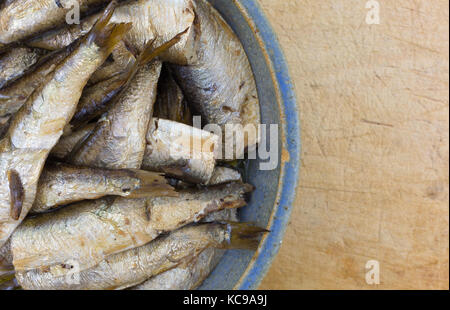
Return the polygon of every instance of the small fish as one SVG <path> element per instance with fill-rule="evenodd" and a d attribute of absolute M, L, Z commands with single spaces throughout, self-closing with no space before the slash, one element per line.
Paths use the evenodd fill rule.
<path fill-rule="evenodd" d="M 83 200 L 88 200 L 97 199 L 106 196 L 118 196 L 132 198 L 153 197 L 175 195 L 172 187 L 168 185 L 164 176 L 158 173 L 136 170 L 112 170 L 95 168 L 77 167 L 65 164 L 57 163 L 47 163 L 39 180 L 37 194 L 32 208 L 30 212 L 35 213 L 42 213 L 62 205 L 65 205 Z"/>
<path fill-rule="evenodd" d="M 147 134 L 147 146 L 142 167 L 145 170 L 164 172 L 168 175 L 193 183 L 200 184 L 206 184 L 210 179 L 213 173 L 216 162 L 217 152 L 220 145 L 220 141 L 218 136 L 208 132 L 186 125 L 172 121 L 154 118 L 151 122 L 150 128 Z"/>
<path fill-rule="evenodd" d="M 94 122 L 93 124 L 89 124 L 75 131 L 71 131 L 66 135 L 61 137 L 61 138 L 57 144 L 52 150 L 50 154 L 53 157 L 62 160 L 66 158 L 72 151 L 75 148 L 83 142 L 92 132 L 96 126 Z"/>
<path fill-rule="evenodd" d="M 195 13 L 193 9 L 193 4 L 191 0 L 137 0 L 135 1 L 127 1 L 120 5 L 116 10 L 111 21 L 115 23 L 132 23 L 133 27 L 124 40 L 130 48 L 139 53 L 144 49 L 147 42 L 157 40 L 153 43 L 157 46 L 169 40 L 182 31 L 189 29 L 188 33 L 181 39 L 179 43 L 161 55 L 161 60 L 184 65 L 192 62 L 194 55 L 190 52 L 193 50 L 192 29 L 195 18 Z M 28 46 L 43 48 L 51 50 L 58 49 L 69 44 L 88 31 L 97 17 L 93 15 L 82 20 L 80 25 L 67 26 L 40 36 L 36 40 L 28 41 Z"/>
<path fill-rule="evenodd" d="M 19 48 L 14 48 L 6 52 L 0 56 L 0 89 L 4 87 L 8 83 L 10 83 L 16 79 L 19 78 L 33 66 L 45 52 L 43 50 L 31 48 L 23 47 L 17 47 Z"/>
<path fill-rule="evenodd" d="M 82 202 L 56 211 L 25 220 L 16 230 L 11 239 L 11 247 L 14 260 L 13 263 L 16 271 L 24 271 L 38 269 L 64 274 L 68 272 L 64 265 L 76 261 L 78 270 L 82 271 L 96 265 L 111 255 L 142 246 L 157 238 L 161 233 L 175 230 L 189 224 L 200 220 L 212 212 L 228 209 L 236 209 L 246 205 L 245 194 L 253 190 L 252 186 L 239 183 L 233 183 L 222 186 L 206 189 L 179 191 L 179 197 L 162 197 L 143 199 L 133 199 L 109 197 L 93 201 Z"/>
<path fill-rule="evenodd" d="M 73 8 L 72 1 L 62 0 L 21 0 L 17 1 L 8 1 L 4 3 L 0 12 L 0 45 L 7 45 L 27 38 L 31 36 L 45 31 L 65 22 L 66 16 Z M 108 0 L 77 0 L 81 12 L 85 12 L 94 6 L 109 2 Z"/>
<path fill-rule="evenodd" d="M 260 115 L 260 109 L 256 85 L 251 66 L 241 43 L 230 27 L 213 7 L 206 0 L 198 0 L 193 2 L 196 16 L 194 31 L 195 45 L 193 52 L 196 56 L 189 66 L 172 65 L 171 67 L 176 79 L 188 101 L 203 117 L 207 123 L 221 126 L 224 133 L 226 124 L 233 124 L 245 126 L 252 125 L 256 130 L 261 122 Z M 238 149 L 232 158 L 244 159 L 243 151 L 255 148 L 259 141 L 260 135 L 256 133 L 246 138 L 243 150 Z M 224 141 L 226 145 L 234 145 L 233 141 Z"/>
<path fill-rule="evenodd" d="M 210 248 L 204 251 L 197 256 L 187 260 L 178 267 L 157 275 L 149 279 L 143 283 L 133 288 L 133 290 L 192 290 L 198 287 L 210 274 L 219 262 L 225 253 L 225 251 L 220 249 Z M 216 167 L 212 176 L 208 184 L 210 186 L 215 186 L 232 182 L 238 182 L 242 180 L 241 174 L 233 169 L 222 167 Z M 204 222 L 220 222 L 229 221 L 236 222 L 239 220 L 236 208 L 212 213 L 205 217 Z"/>
<path fill-rule="evenodd" d="M 184 96 L 180 88 L 174 79 L 167 65 L 164 64 L 158 86 L 158 93 L 155 105 L 154 117 L 157 118 L 170 120 L 192 126 L 193 124 L 193 117 L 191 109 L 184 97 Z"/>
<path fill-rule="evenodd" d="M 70 55 L 73 50 L 73 46 L 68 47 L 68 48 L 48 54 L 42 58 L 34 65 L 20 78 L 7 85 L 2 89 L 0 89 L 0 117 L 9 117 L 15 114 L 25 103 L 33 92 L 46 81 L 53 72 L 60 62 Z"/>
<path fill-rule="evenodd" d="M 67 25 L 65 24 L 61 26 L 38 35 L 34 36 L 28 40 L 24 42 L 25 46 L 43 49 L 47 50 L 52 51 L 58 50 L 68 46 L 80 38 L 84 36 L 90 32 L 92 28 L 95 24 L 100 16 L 100 14 L 94 14 L 86 17 L 78 24 Z"/>
<path fill-rule="evenodd" d="M 85 89 L 79 103 L 75 114 L 70 123 L 70 131 L 79 129 L 91 121 L 105 113 L 108 109 L 113 100 L 112 100 L 123 88 L 128 80 L 129 72 L 125 72 L 109 79 L 98 83 L 90 87 L 85 88 Z"/>
<path fill-rule="evenodd" d="M 154 118 L 150 122 L 149 130 L 146 134 L 146 147 L 141 167 L 145 170 L 161 172 L 173 177 L 196 184 L 208 184 L 213 175 L 216 163 L 216 158 L 221 146 L 218 136 L 202 130 L 172 121 Z M 86 145 L 86 138 L 91 136 L 92 124 L 62 138 L 60 142 L 53 151 L 55 156 L 61 159 L 67 158 L 69 152 L 73 153 L 78 148 L 74 145 Z M 80 165 L 93 165 L 89 160 L 85 159 L 81 161 L 71 161 Z M 116 169 L 124 167 L 108 167 Z"/>
<path fill-rule="evenodd" d="M 179 41 L 185 33 L 180 33 L 171 40 L 155 49 L 152 41 L 148 43 L 145 49 L 139 57 L 129 75 L 127 83 L 122 91 L 115 97 L 110 109 L 103 118 L 99 120 L 95 129 L 79 148 L 75 149 L 69 157 L 69 161 L 74 164 L 95 167 L 119 169 L 124 168 L 132 168 L 137 169 L 141 167 L 146 145 L 146 136 L 156 97 L 157 85 L 162 65 L 160 61 L 151 61 Z"/>
<path fill-rule="evenodd" d="M 83 89 L 92 73 L 101 65 L 110 54 L 112 49 L 123 36 L 130 27 L 125 24 L 108 24 L 116 3 L 112 2 L 89 34 L 73 47 L 73 52 L 59 64 L 43 84 L 30 96 L 25 104 L 15 115 L 5 136 L 0 142 L 0 247 L 6 242 L 15 229 L 23 220 L 32 206 L 36 193 L 38 181 L 45 162 L 51 150 L 62 136 L 64 128 L 73 116 Z M 20 218 L 16 220 L 11 212 L 11 188 L 16 186 L 16 181 L 11 182 L 8 177 L 8 173 L 13 170 L 17 173 L 17 177 L 25 190 Z"/>
<path fill-rule="evenodd" d="M 188 257 L 175 268 L 164 272 L 150 278 L 141 284 L 132 288 L 132 290 L 192 290 L 201 285 L 214 269 L 220 261 L 225 253 L 225 250 L 216 248 L 207 248 L 202 252 L 192 257 Z M 215 212 L 210 214 L 203 220 L 205 223 L 210 222 L 238 222 L 237 210 L 223 210 L 225 211 Z"/>
<path fill-rule="evenodd" d="M 210 248 L 231 249 L 235 248 L 242 249 L 253 249 L 255 241 L 265 230 L 248 224 L 236 223 L 209 223 L 185 227 L 166 236 L 161 237 L 147 245 L 125 252 L 114 255 L 109 257 L 98 265 L 92 268 L 79 273 L 79 283 L 68 283 L 65 277 L 51 271 L 34 270 L 26 272 L 18 272 L 17 277 L 19 283 L 25 289 L 63 289 L 101 290 L 124 289 L 143 282 L 150 277 L 180 265 L 184 261 L 191 259 L 206 249 Z"/>

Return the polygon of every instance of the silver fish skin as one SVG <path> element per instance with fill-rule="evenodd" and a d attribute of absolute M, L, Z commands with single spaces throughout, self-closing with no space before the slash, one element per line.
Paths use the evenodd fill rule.
<path fill-rule="evenodd" d="M 114 100 L 112 107 L 102 119 L 98 123 L 93 133 L 89 136 L 81 147 L 73 152 L 71 163 L 78 165 L 87 165 L 93 167 L 112 168 L 116 169 L 127 168 L 140 169 L 144 155 L 146 143 L 145 135 L 146 135 L 153 109 L 153 105 L 156 99 L 156 94 L 157 84 L 162 64 L 158 61 L 144 65 L 140 68 L 126 89 L 121 92 Z"/>
<path fill-rule="evenodd" d="M 72 0 L 20 0 L 18 1 L 8 1 L 3 4 L 0 13 L 0 45 L 7 45 L 53 28 L 65 22 L 67 14 L 73 9 Z M 91 6 L 109 2 L 108 0 L 77 0 L 81 12 L 86 12 Z"/>
<path fill-rule="evenodd" d="M 229 26 L 220 15 L 210 4 L 203 0 L 193 1 L 196 15 L 195 26 L 195 62 L 188 66 L 172 66 L 173 72 L 188 101 L 200 112 L 207 123 L 220 125 L 224 133 L 226 124 L 234 124 L 244 126 L 251 125 L 256 131 L 261 122 L 259 100 L 253 72 L 242 44 Z M 260 140 L 260 135 L 255 131 L 253 135 L 246 139 L 242 149 L 238 149 L 232 158 L 225 158 L 231 160 L 244 158 L 244 152 L 249 149 L 254 149 Z M 229 139 L 224 141 L 226 145 L 234 145 L 233 141 Z"/>
<path fill-rule="evenodd" d="M 32 208 L 30 213 L 41 213 L 55 208 L 59 206 L 66 205 L 84 200 L 91 200 L 101 198 L 105 196 L 117 196 L 133 198 L 167 196 L 176 194 L 168 184 L 164 176 L 158 173 L 129 169 L 115 170 L 95 168 L 78 167 L 60 163 L 47 163 L 39 180 L 37 194 Z"/>
<path fill-rule="evenodd" d="M 17 278 L 20 284 L 26 289 L 42 289 L 101 290 L 124 289 L 142 282 L 146 279 L 165 270 L 178 266 L 185 261 L 189 261 L 207 248 L 234 248 L 233 238 L 240 238 L 232 235 L 241 234 L 254 235 L 251 228 L 243 224 L 228 223 L 208 223 L 195 226 L 189 226 L 173 232 L 169 235 L 163 236 L 144 246 L 122 253 L 111 256 L 93 268 L 79 272 L 79 283 L 70 283 L 56 273 L 47 272 L 38 270 L 18 273 Z M 242 227 L 240 231 L 235 233 L 232 226 Z"/>
<path fill-rule="evenodd" d="M 207 183 L 211 177 L 213 173 L 220 144 L 219 137 L 211 133 L 183 124 L 167 120 L 154 118 L 151 122 L 149 130 L 147 134 L 147 146 L 142 167 L 145 170 L 163 172 L 170 176 L 182 179 L 196 184 Z"/>
<path fill-rule="evenodd" d="M 129 28 L 128 25 L 107 24 L 114 6 L 110 5 L 106 10 L 104 14 L 88 36 L 73 47 L 73 52 L 57 66 L 46 82 L 30 96 L 26 103 L 14 117 L 6 135 L 0 142 L 0 247 L 6 242 L 15 229 L 23 220 L 31 208 L 35 198 L 39 178 L 45 162 L 51 150 L 62 136 L 64 128 L 73 116 L 82 91 L 92 73 L 105 61 L 114 46 Z"/>
<path fill-rule="evenodd" d="M 17 47 L 19 48 L 14 48 L 6 52 L 0 56 L 0 89 L 7 84 L 23 75 L 26 71 L 34 65 L 44 53 L 42 50 L 24 47 Z"/>
<path fill-rule="evenodd" d="M 146 199 L 144 205 L 141 199 L 111 198 L 105 198 L 94 201 L 82 202 L 60 210 L 28 219 L 16 230 L 11 239 L 11 247 L 14 259 L 13 263 L 16 271 L 24 271 L 36 269 L 46 270 L 63 275 L 70 271 L 65 268 L 66 264 L 76 262 L 78 270 L 82 271 L 96 265 L 111 255 L 142 246 L 155 239 L 162 233 L 172 231 L 191 223 L 199 221 L 210 213 L 226 209 L 233 209 L 242 207 L 246 205 L 244 194 L 254 189 L 248 185 L 234 183 L 223 186 L 209 189 L 180 191 L 179 197 L 162 197 Z"/>
<path fill-rule="evenodd" d="M 207 248 L 197 256 L 187 258 L 177 267 L 150 278 L 141 284 L 130 289 L 135 290 L 190 290 L 198 288 L 214 269 L 220 261 L 225 253 L 225 250 L 214 248 Z M 206 222 L 237 222 L 238 220 L 237 210 L 223 210 L 225 211 L 216 212 L 209 215 L 202 221 Z"/>

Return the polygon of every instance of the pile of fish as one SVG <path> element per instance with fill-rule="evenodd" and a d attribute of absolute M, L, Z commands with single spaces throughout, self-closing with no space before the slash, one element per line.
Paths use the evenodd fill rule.
<path fill-rule="evenodd" d="M 265 230 L 239 221 L 237 209 L 246 205 L 248 196 L 255 188 L 245 182 L 235 165 L 220 160 L 226 140 L 211 132 L 193 127 L 192 117 L 199 114 L 205 123 L 225 126 L 231 124 L 259 126 L 260 122 L 259 104 L 254 77 L 242 45 L 218 12 L 205 0 L 137 0 L 127 1 L 95 0 L 77 0 L 83 18 L 79 24 L 67 25 L 66 19 L 74 1 L 34 0 L 0 0 L 0 288 L 47 289 L 195 289 L 208 277 L 227 249 L 254 249 Z M 244 152 L 258 144 L 258 137 L 245 139 Z M 236 160 L 244 154 L 235 153 Z"/>

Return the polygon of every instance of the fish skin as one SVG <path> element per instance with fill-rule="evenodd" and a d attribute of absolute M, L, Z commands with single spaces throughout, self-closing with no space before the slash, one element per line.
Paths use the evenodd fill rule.
<path fill-rule="evenodd" d="M 16 270 L 27 270 L 46 267 L 61 269 L 71 259 L 77 259 L 82 270 L 94 266 L 109 255 L 141 246 L 157 237 L 162 229 L 158 229 L 158 224 L 166 224 L 170 230 L 177 228 L 186 222 L 191 222 L 212 208 L 238 207 L 242 202 L 239 198 L 233 202 L 218 202 L 212 207 L 206 202 L 191 206 L 189 202 L 181 203 L 176 200 L 169 200 L 174 209 L 165 220 L 160 214 L 157 222 L 151 220 L 163 211 L 160 206 L 166 201 L 159 198 L 147 199 L 128 199 L 121 197 L 107 197 L 94 201 L 82 202 L 50 214 L 44 214 L 35 219 L 31 219 L 25 222 L 14 235 L 12 241 L 12 250 L 14 254 L 14 265 Z M 148 42 L 130 74 L 129 82 L 118 97 L 113 107 L 105 117 L 114 130 L 116 125 L 128 125 L 116 133 L 103 135 L 103 122 L 98 123 L 91 135 L 69 157 L 69 161 L 92 167 L 117 169 L 123 168 L 139 168 L 142 162 L 139 154 L 144 154 L 146 135 L 153 105 L 156 95 L 148 96 L 144 91 L 151 89 L 155 91 L 161 65 L 160 61 L 152 61 L 160 53 L 180 39 L 179 35 L 156 49 L 152 49 L 152 41 Z M 82 159 L 77 155 L 71 156 L 79 151 L 96 154 L 104 151 L 100 149 L 104 142 L 116 152 L 117 157 L 115 161 L 97 163 L 97 156 L 86 156 Z M 29 251 L 21 246 L 30 242 L 35 236 L 42 241 L 42 248 Z M 139 129 L 130 136 L 124 135 L 121 130 L 135 127 L 138 121 L 137 117 L 143 120 Z M 35 254 L 41 250 L 48 253 L 43 255 Z M 66 242 L 76 242 L 68 248 Z M 38 220 L 40 224 L 32 223 Z"/>
<path fill-rule="evenodd" d="M 24 47 L 17 47 L 19 48 L 14 48 L 6 52 L 0 56 L 0 89 L 12 81 L 16 79 L 21 77 L 24 73 L 36 63 L 43 54 L 44 56 L 44 51 L 39 49 L 30 48 Z"/>
<path fill-rule="evenodd" d="M 220 261 L 225 253 L 225 250 L 211 247 L 206 249 L 197 255 L 193 255 L 192 257 L 188 257 L 175 268 L 156 275 L 150 278 L 146 281 L 130 289 L 133 290 L 191 290 L 197 288 L 210 274 Z M 206 222 L 220 222 L 227 221 L 237 222 L 238 220 L 237 210 L 225 210 L 213 213 L 207 216 L 203 221 Z"/>
<path fill-rule="evenodd" d="M 82 91 L 90 76 L 107 58 L 112 48 L 123 35 L 129 27 L 128 25 L 107 24 L 113 6 L 109 6 L 102 19 L 96 25 L 88 36 L 73 47 L 73 52 L 61 62 L 47 79 L 28 99 L 24 106 L 16 113 L 5 136 L 0 142 L 0 247 L 6 242 L 15 229 L 22 221 L 30 210 L 35 198 L 39 178 L 45 162 L 51 150 L 62 136 L 64 128 L 73 116 Z M 21 215 L 18 220 L 11 219 L 11 209 L 10 185 L 7 175 L 10 170 L 15 170 L 24 189 L 24 198 Z"/>
<path fill-rule="evenodd" d="M 167 65 L 164 65 L 159 82 L 157 99 L 155 105 L 154 117 L 164 119 L 171 120 L 191 126 L 193 125 L 193 117 L 191 109 L 185 99 L 181 89 L 175 81 L 171 72 Z"/>
<path fill-rule="evenodd" d="M 175 230 L 193 222 L 197 222 L 210 213 L 217 211 L 242 207 L 246 204 L 244 197 L 245 193 L 253 190 L 253 186 L 236 183 L 209 189 L 180 191 L 179 197 L 161 197 L 145 199 L 143 204 L 141 199 L 111 198 L 105 198 L 94 201 L 82 202 L 57 211 L 25 220 L 12 236 L 11 242 L 15 271 L 22 271 L 38 269 L 65 274 L 64 264 L 76 259 L 80 271 L 93 267 L 111 255 L 142 246 L 158 237 L 161 233 Z"/>
<path fill-rule="evenodd" d="M 66 158 L 72 151 L 76 146 L 83 142 L 86 137 L 91 134 L 96 126 L 95 122 L 94 124 L 89 124 L 75 131 L 71 132 L 65 136 L 61 137 L 61 138 L 57 144 L 52 150 L 50 154 L 52 158 L 53 157 L 62 160 Z"/>
<path fill-rule="evenodd" d="M 42 213 L 60 206 L 84 200 L 88 200 L 97 199 L 106 196 L 137 197 L 144 195 L 148 197 L 171 195 L 176 194 L 168 184 L 163 175 L 157 173 L 127 169 L 119 170 L 79 167 L 69 165 L 60 163 L 47 163 L 39 180 L 37 195 L 30 213 Z"/>
<path fill-rule="evenodd" d="M 82 128 L 92 120 L 106 112 L 110 104 L 112 104 L 113 99 L 123 88 L 127 80 L 127 74 L 116 75 L 107 80 L 98 83 L 90 87 L 85 88 L 85 89 L 76 110 L 75 114 L 70 123 L 69 128 L 70 131 Z"/>
<path fill-rule="evenodd" d="M 161 172 L 187 181 L 196 184 L 207 184 L 213 175 L 216 163 L 217 152 L 217 148 L 220 144 L 219 138 L 211 133 L 179 123 L 167 120 L 153 118 L 150 122 L 149 130 L 146 134 L 146 146 L 141 167 L 145 170 Z M 85 127 L 74 133 L 64 137 L 54 150 L 58 158 L 63 159 L 67 157 L 70 150 L 75 148 L 75 145 L 84 144 L 85 137 L 91 135 L 92 125 Z M 202 148 L 199 150 L 190 148 L 191 142 L 195 138 L 196 144 Z M 78 165 L 90 165 L 90 160 L 78 161 Z M 182 134 L 183 139 L 171 136 L 174 132 Z M 214 151 L 209 150 L 207 145 L 214 145 Z"/>
<path fill-rule="evenodd" d="M 71 155 L 73 164 L 80 165 L 86 164 L 92 167 L 112 168 L 116 169 L 127 168 L 140 169 L 144 155 L 146 143 L 145 136 L 147 132 L 153 109 L 153 105 L 156 99 L 157 84 L 162 64 L 158 60 L 145 65 L 140 68 L 126 89 L 123 90 L 114 100 L 115 102 L 107 114 L 98 123 L 93 133 L 88 137 L 83 145 Z"/>
<path fill-rule="evenodd" d="M 0 140 L 3 139 L 4 136 L 9 128 L 9 126 L 11 121 L 11 117 L 7 116 L 3 117 L 0 117 Z"/>
<path fill-rule="evenodd" d="M 176 79 L 188 101 L 200 112 L 207 123 L 221 125 L 223 132 L 226 124 L 238 124 L 244 126 L 251 124 L 257 129 L 261 121 L 258 95 L 255 81 L 251 66 L 241 43 L 230 27 L 210 4 L 203 0 L 196 0 L 194 8 L 196 15 L 195 26 L 195 53 L 197 61 L 189 66 L 171 66 Z M 245 141 L 245 149 L 255 148 L 259 140 L 259 134 Z M 243 159 L 243 153 L 237 152 L 234 159 Z"/>
<path fill-rule="evenodd" d="M 83 19 L 79 24 L 67 25 L 53 29 L 39 35 L 35 36 L 23 43 L 27 46 L 31 47 L 44 49 L 52 51 L 58 50 L 68 46 L 80 38 L 88 33 L 92 28 L 98 19 L 101 14 L 93 14 Z"/>
<path fill-rule="evenodd" d="M 160 45 L 169 40 L 179 33 L 192 26 L 195 18 L 195 13 L 193 10 L 193 4 L 191 0 L 137 0 L 122 3 L 116 10 L 112 18 L 111 22 L 118 23 L 132 23 L 133 27 L 124 40 L 130 48 L 132 48 L 138 55 L 144 48 L 146 43 L 156 39 L 155 44 L 156 46 Z M 51 49 L 57 49 L 66 45 L 80 36 L 90 28 L 93 24 L 94 15 L 81 21 L 80 26 L 69 26 L 49 33 L 28 43 L 29 46 Z M 193 49 L 192 30 L 175 46 L 162 55 L 161 60 L 176 63 L 182 65 L 192 62 L 194 56 L 191 52 Z M 171 28 L 166 26 L 171 24 Z"/>
<path fill-rule="evenodd" d="M 217 152 L 220 145 L 219 137 L 211 133 L 186 125 L 168 120 L 153 118 L 151 122 L 147 136 L 147 145 L 142 166 L 144 170 L 163 172 L 170 176 L 172 176 L 193 183 L 198 184 L 207 183 L 212 176 L 216 162 Z"/>
<path fill-rule="evenodd" d="M 67 48 L 47 55 L 40 59 L 25 75 L 9 84 L 2 89 L 0 89 L 0 117 L 8 117 L 15 114 L 25 103 L 33 92 L 46 81 L 53 72 L 60 62 L 70 55 L 74 47 L 71 46 Z"/>
<path fill-rule="evenodd" d="M 241 181 L 242 183 L 242 177 L 239 171 L 230 168 L 217 166 L 214 170 L 213 174 L 209 181 L 207 185 L 210 186 L 220 185 L 232 182 L 237 182 Z"/>
<path fill-rule="evenodd" d="M 19 1 L 10 1 L 5 3 L 0 11 L 0 45 L 7 45 L 27 38 L 33 35 L 43 32 L 61 24 L 65 21 L 66 15 L 72 8 L 71 1 L 67 0 L 21 0 Z M 110 2 L 107 0 L 77 0 L 80 7 L 80 12 L 85 12 L 92 6 Z"/>
<path fill-rule="evenodd" d="M 223 131 L 226 124 L 233 124 L 245 126 L 252 124 L 256 129 L 261 122 L 259 100 L 255 81 L 251 67 L 242 44 L 217 11 L 204 0 L 176 0 L 170 1 L 170 7 L 164 0 L 138 0 L 120 6 L 113 17 L 114 22 L 133 22 L 133 28 L 127 36 L 126 41 L 139 51 L 145 43 L 154 38 L 163 41 L 177 33 L 189 27 L 189 32 L 182 42 L 178 44 L 162 56 L 162 60 L 172 63 L 172 68 L 177 81 L 182 89 L 186 98 L 202 115 L 208 123 L 221 125 Z M 259 142 L 260 138 L 258 134 L 245 141 L 244 149 L 253 149 Z M 243 158 L 243 152 L 237 152 L 233 159 Z M 167 28 L 167 24 L 175 26 Z"/>
<path fill-rule="evenodd" d="M 11 244 L 9 239 L 1 248 L 0 246 L 0 276 L 9 273 L 13 270 L 13 259 L 11 249 Z"/>
<path fill-rule="evenodd" d="M 192 290 L 200 286 L 214 269 L 220 261 L 225 253 L 224 249 L 208 248 L 190 261 L 186 261 L 180 266 L 157 275 L 151 278 L 139 285 L 131 289 L 135 290 Z M 209 186 L 213 186 L 222 185 L 231 182 L 238 182 L 243 179 L 238 172 L 232 169 L 223 167 L 216 167 L 212 177 L 209 182 Z M 220 222 L 227 221 L 238 222 L 239 218 L 236 209 L 231 209 L 212 213 L 205 217 L 204 222 Z"/>
<path fill-rule="evenodd" d="M 101 290 L 124 289 L 142 282 L 147 278 L 179 265 L 179 264 L 190 260 L 209 247 L 222 248 L 227 248 L 231 247 L 233 231 L 227 223 L 208 223 L 195 226 L 188 226 L 174 232 L 169 235 L 163 236 L 144 246 L 125 252 L 114 255 L 103 261 L 98 265 L 88 270 L 82 271 L 79 275 L 79 283 L 75 284 L 67 283 L 66 279 L 55 273 L 37 270 L 17 273 L 17 278 L 22 287 L 26 289 L 92 290 Z"/>

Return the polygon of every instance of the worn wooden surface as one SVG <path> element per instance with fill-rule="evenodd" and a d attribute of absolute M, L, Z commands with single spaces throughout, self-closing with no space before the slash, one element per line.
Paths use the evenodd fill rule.
<path fill-rule="evenodd" d="M 302 125 L 302 157 L 301 180 L 291 222 L 281 250 L 262 285 L 261 289 L 433 289 L 449 287 L 449 167 L 448 36 L 449 7 L 447 0 L 380 0 L 380 25 L 366 25 L 366 0 L 259 0 L 278 34 L 289 63 L 291 74 L 295 81 Z M 379 260 L 381 285 L 369 287 L 365 280 L 365 265 L 368 260 Z"/>

